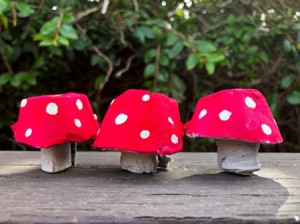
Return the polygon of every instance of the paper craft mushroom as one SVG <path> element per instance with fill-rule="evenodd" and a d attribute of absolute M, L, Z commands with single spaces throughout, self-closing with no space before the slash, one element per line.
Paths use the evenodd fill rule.
<path fill-rule="evenodd" d="M 260 169 L 261 165 L 258 160 L 258 152 L 260 143 L 269 144 L 274 144 L 283 142 L 281 134 L 264 97 L 260 92 L 254 89 L 227 89 L 199 99 L 192 119 L 186 123 L 186 134 L 190 137 L 205 137 L 216 138 L 217 146 L 217 152 L 218 164 L 220 168 L 227 172 L 231 172 L 244 175 L 248 175 Z"/>
<path fill-rule="evenodd" d="M 132 89 L 125 92 L 113 100 L 101 124 L 100 129 L 93 146 L 104 149 L 110 148 L 120 150 L 121 152 L 121 168 L 136 173 L 147 173 L 156 172 L 158 163 L 157 158 L 159 154 L 160 166 L 166 167 L 169 160 L 165 155 L 176 153 L 182 149 L 182 138 L 184 134 L 184 127 L 180 120 L 178 106 L 176 101 L 160 93 L 151 93 L 145 90 L 134 90 Z"/>
<path fill-rule="evenodd" d="M 86 95 L 74 93 L 64 93 L 66 94 L 52 95 L 46 95 L 33 97 L 21 100 L 21 102 L 18 120 L 12 127 L 14 133 L 14 137 L 17 142 L 21 142 L 36 148 L 41 148 L 41 170 L 51 173 L 61 172 L 75 164 L 75 158 L 76 146 L 75 142 L 82 142 L 96 136 L 99 125 L 96 117 L 93 113 L 92 108 Z"/>

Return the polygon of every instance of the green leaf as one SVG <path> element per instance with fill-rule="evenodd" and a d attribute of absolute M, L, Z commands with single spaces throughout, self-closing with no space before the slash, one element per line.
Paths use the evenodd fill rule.
<path fill-rule="evenodd" d="M 4 0 L 0 0 L 0 14 L 3 14 L 4 12 L 8 7 L 8 3 Z"/>
<path fill-rule="evenodd" d="M 101 64 L 103 62 L 103 58 L 97 55 L 98 54 L 93 54 L 91 58 L 91 65 L 94 66 L 98 64 Z"/>
<path fill-rule="evenodd" d="M 78 35 L 76 31 L 72 26 L 65 24 L 63 24 L 60 29 L 60 34 L 64 37 L 70 39 L 74 39 L 74 40 L 78 39 Z"/>
<path fill-rule="evenodd" d="M 63 24 L 67 23 L 71 23 L 75 21 L 75 17 L 70 13 L 64 13 L 63 20 L 62 18 L 62 23 L 65 23 Z"/>
<path fill-rule="evenodd" d="M 259 57 L 266 63 L 270 62 L 269 61 L 269 57 L 266 53 L 262 51 L 263 52 L 259 52 Z"/>
<path fill-rule="evenodd" d="M 54 43 L 52 39 L 46 39 L 48 40 L 44 40 L 39 43 L 39 46 L 54 46 Z"/>
<path fill-rule="evenodd" d="M 1 14 L 0 15 L 0 25 L 2 23 L 5 29 L 9 28 L 8 27 L 8 22 L 7 17 Z"/>
<path fill-rule="evenodd" d="M 155 59 L 156 53 L 156 49 L 150 49 L 152 50 L 148 50 L 145 54 L 144 57 L 144 61 L 145 63 L 149 63 L 154 57 Z"/>
<path fill-rule="evenodd" d="M 12 41 L 14 38 L 12 34 L 12 33 L 7 30 L 8 31 L 2 31 L 1 35 L 3 39 L 8 41 Z"/>
<path fill-rule="evenodd" d="M 212 63 L 216 63 L 224 60 L 225 58 L 225 56 L 221 54 L 217 53 L 213 54 L 208 54 L 206 57 L 207 61 Z"/>
<path fill-rule="evenodd" d="M 167 66 L 169 63 L 169 59 L 165 54 L 161 54 L 159 58 L 159 64 L 163 66 Z"/>
<path fill-rule="evenodd" d="M 32 75 L 28 77 L 27 76 L 26 82 L 32 86 L 36 85 L 37 83 L 36 77 Z"/>
<path fill-rule="evenodd" d="M 200 60 L 199 56 L 193 53 L 191 53 L 188 57 L 188 59 L 186 61 L 186 66 L 187 70 L 191 70 L 195 68 L 198 63 L 199 65 Z"/>
<path fill-rule="evenodd" d="M 180 40 L 180 38 L 176 35 L 173 33 L 169 33 L 167 37 L 166 44 L 165 42 L 166 46 L 171 46 L 175 44 L 176 42 Z"/>
<path fill-rule="evenodd" d="M 290 104 L 295 105 L 300 105 L 300 92 L 298 91 L 293 91 L 292 93 L 287 96 L 287 100 Z"/>
<path fill-rule="evenodd" d="M 237 20 L 235 15 L 231 14 L 227 17 L 226 22 L 229 24 L 234 24 Z"/>
<path fill-rule="evenodd" d="M 68 39 L 64 37 L 60 36 L 58 39 L 58 43 L 65 46 L 69 46 L 69 44 L 70 44 Z"/>
<path fill-rule="evenodd" d="M 152 29 L 148 27 L 144 26 L 140 26 L 142 27 L 138 27 L 135 31 L 134 35 L 138 38 L 141 43 L 145 43 L 145 39 L 146 37 L 149 38 L 153 38 L 153 36 Z"/>
<path fill-rule="evenodd" d="M 51 20 L 47 22 L 43 25 L 41 29 L 40 34 L 46 35 L 50 35 L 50 34 L 54 35 L 56 28 L 57 23 L 58 21 L 58 17 L 56 17 Z"/>
<path fill-rule="evenodd" d="M 8 73 L 3 73 L 5 74 L 1 74 L 0 77 L 0 86 L 3 86 L 12 80 L 13 76 L 12 75 Z"/>
<path fill-rule="evenodd" d="M 32 69 L 36 69 L 40 68 L 45 65 L 45 60 L 42 56 L 38 56 L 40 57 L 37 57 L 32 67 Z"/>
<path fill-rule="evenodd" d="M 160 70 L 157 77 L 157 80 L 161 82 L 165 82 L 168 81 L 169 77 L 169 75 L 166 71 L 162 70 Z"/>
<path fill-rule="evenodd" d="M 297 31 L 300 31 L 300 23 L 296 23 L 292 25 L 292 28 Z"/>
<path fill-rule="evenodd" d="M 17 88 L 18 87 L 23 83 L 21 82 L 27 81 L 28 78 L 29 80 L 30 74 L 26 72 L 20 72 L 16 74 L 11 81 L 11 84 L 12 86 Z"/>
<path fill-rule="evenodd" d="M 210 62 L 208 62 L 204 65 L 206 65 L 206 69 L 209 75 L 212 75 L 215 71 L 215 64 Z"/>
<path fill-rule="evenodd" d="M 172 58 L 170 59 L 174 58 L 183 50 L 184 46 L 183 42 L 179 41 L 181 42 L 177 42 L 171 49 L 169 53 L 169 58 Z"/>
<path fill-rule="evenodd" d="M 254 54 L 258 51 L 258 47 L 256 46 L 250 46 L 247 50 L 248 53 L 253 55 Z"/>
<path fill-rule="evenodd" d="M 84 50 L 86 45 L 85 44 L 87 43 L 79 39 L 76 39 L 78 40 L 73 41 L 73 45 L 72 45 L 76 50 L 80 51 Z"/>
<path fill-rule="evenodd" d="M 216 51 L 217 49 L 215 45 L 212 42 L 201 40 L 197 41 L 196 40 L 197 49 L 199 52 L 204 54 L 207 53 L 211 53 Z"/>
<path fill-rule="evenodd" d="M 244 43 L 249 43 L 251 39 L 252 35 L 249 33 L 248 33 L 244 34 L 244 36 L 242 38 L 242 39 Z"/>
<path fill-rule="evenodd" d="M 157 26 L 153 26 L 152 31 L 150 36 L 147 35 L 148 38 L 152 38 L 152 34 L 153 32 L 153 37 L 158 38 L 160 38 L 162 36 L 162 32 L 160 28 Z"/>
<path fill-rule="evenodd" d="M 34 11 L 30 6 L 29 4 L 22 2 L 17 2 L 16 5 L 16 7 L 18 11 L 18 17 L 25 18 L 29 16 L 34 13 Z"/>
<path fill-rule="evenodd" d="M 96 77 L 95 82 L 95 86 L 99 86 L 100 84 L 104 82 L 105 76 L 106 75 L 100 75 Z"/>
<path fill-rule="evenodd" d="M 289 40 L 285 39 L 283 43 L 283 47 L 285 52 L 288 53 L 291 51 L 292 47 L 291 42 L 290 44 Z"/>
<path fill-rule="evenodd" d="M 295 76 L 293 75 L 288 75 L 286 76 L 285 76 L 281 79 L 280 84 L 280 88 L 285 89 L 289 88 L 294 81 L 295 80 Z"/>
<path fill-rule="evenodd" d="M 144 75 L 144 79 L 145 77 L 146 79 L 152 77 L 153 77 L 153 76 L 155 72 L 155 66 L 152 62 L 151 64 L 149 64 L 145 67 L 143 75 Z"/>
<path fill-rule="evenodd" d="M 0 44 L 0 53 L 4 55 L 5 55 L 6 58 L 11 59 L 13 56 L 14 52 L 14 48 L 11 46 L 7 44 L 2 44 L 4 43 Z"/>
<path fill-rule="evenodd" d="M 34 35 L 33 38 L 36 42 L 37 41 L 48 39 L 52 37 L 49 35 L 45 35 L 38 33 Z"/>

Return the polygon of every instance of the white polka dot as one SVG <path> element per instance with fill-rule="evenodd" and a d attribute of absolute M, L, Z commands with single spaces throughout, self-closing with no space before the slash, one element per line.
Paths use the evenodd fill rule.
<path fill-rule="evenodd" d="M 256 104 L 252 98 L 248 97 L 246 97 L 245 100 L 246 105 L 250 108 L 254 109 L 256 106 Z"/>
<path fill-rule="evenodd" d="M 125 121 L 126 123 L 126 121 L 128 117 L 126 114 L 121 113 L 121 114 L 118 115 L 115 120 L 115 124 L 118 125 L 123 124 Z"/>
<path fill-rule="evenodd" d="M 76 104 L 76 105 L 78 109 L 78 110 L 82 110 L 83 109 L 83 105 L 81 100 L 79 99 L 77 99 Z"/>
<path fill-rule="evenodd" d="M 203 109 L 200 113 L 198 117 L 200 119 L 204 117 L 207 113 L 207 110 L 205 109 Z"/>
<path fill-rule="evenodd" d="M 223 110 L 223 111 L 219 113 L 219 117 L 222 121 L 226 121 L 229 120 L 232 113 L 231 112 L 227 110 Z"/>
<path fill-rule="evenodd" d="M 145 94 L 142 98 L 143 101 L 148 101 L 150 99 L 150 95 L 149 94 Z"/>
<path fill-rule="evenodd" d="M 168 117 L 169 124 L 170 122 L 173 126 L 174 124 L 174 122 L 171 117 Z"/>
<path fill-rule="evenodd" d="M 98 119 L 96 114 L 93 115 L 95 120 L 97 120 Z"/>
<path fill-rule="evenodd" d="M 25 107 L 27 103 L 27 99 L 23 99 L 21 102 L 20 107 Z"/>
<path fill-rule="evenodd" d="M 56 115 L 58 112 L 58 106 L 54 103 L 52 102 L 48 104 L 46 108 L 46 112 L 51 115 Z"/>
<path fill-rule="evenodd" d="M 263 131 L 266 135 L 271 135 L 272 134 L 272 130 L 271 129 L 268 125 L 264 124 L 262 124 L 261 127 Z"/>
<path fill-rule="evenodd" d="M 178 138 L 174 133 L 171 137 L 171 140 L 173 144 L 178 144 Z"/>
<path fill-rule="evenodd" d="M 32 132 L 32 129 L 30 128 L 28 129 L 27 129 L 25 133 L 25 137 L 27 137 L 27 138 L 31 136 Z"/>
<path fill-rule="evenodd" d="M 150 136 L 150 132 L 148 130 L 144 130 L 140 132 L 140 137 L 143 139 L 145 139 L 149 137 Z"/>
<path fill-rule="evenodd" d="M 110 104 L 111 105 L 114 103 L 114 99 L 113 99 Z"/>
<path fill-rule="evenodd" d="M 74 119 L 74 122 L 76 126 L 80 128 L 82 125 L 80 120 L 78 119 Z"/>

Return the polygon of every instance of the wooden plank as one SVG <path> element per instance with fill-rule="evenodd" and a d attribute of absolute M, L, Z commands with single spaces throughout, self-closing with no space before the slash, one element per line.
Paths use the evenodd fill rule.
<path fill-rule="evenodd" d="M 1 151 L 0 156 L 0 223 L 11 222 L 22 222 L 59 223 L 64 222 L 105 223 L 202 223 L 299 223 L 300 213 L 300 154 L 261 153 L 260 158 L 263 168 L 253 176 L 245 177 L 224 173 L 217 168 L 216 153 L 180 153 L 173 156 L 174 161 L 168 171 L 161 171 L 155 174 L 135 174 L 120 170 L 118 152 L 78 152 L 78 167 L 56 174 L 43 173 L 40 169 L 40 152 L 21 152 Z"/>

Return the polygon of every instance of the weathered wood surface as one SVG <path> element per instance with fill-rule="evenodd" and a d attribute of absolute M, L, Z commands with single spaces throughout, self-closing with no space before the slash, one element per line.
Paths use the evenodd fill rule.
<path fill-rule="evenodd" d="M 55 174 L 44 173 L 40 169 L 40 152 L 21 152 L 1 151 L 0 156 L 0 223 L 123 223 L 270 223 L 300 223 L 300 154 L 260 154 L 260 158 L 263 168 L 253 176 L 245 177 L 221 172 L 217 167 L 216 153 L 180 153 L 173 156 L 174 161 L 168 171 L 161 171 L 156 174 L 134 174 L 120 169 L 119 160 L 120 154 L 111 152 L 82 152 L 77 154 L 78 166 L 61 173 Z"/>

